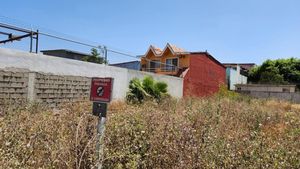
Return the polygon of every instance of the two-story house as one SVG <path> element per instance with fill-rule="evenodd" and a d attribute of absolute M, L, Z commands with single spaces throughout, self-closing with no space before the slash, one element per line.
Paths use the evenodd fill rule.
<path fill-rule="evenodd" d="M 185 51 L 186 50 L 177 47 L 168 43 L 164 49 L 162 50 L 152 45 L 151 45 L 146 53 L 141 59 L 141 67 L 142 71 L 146 71 L 151 72 L 168 75 L 179 76 L 185 69 L 189 67 L 189 58 L 190 53 Z"/>
<path fill-rule="evenodd" d="M 220 86 L 226 83 L 226 69 L 224 65 L 223 65 L 210 54 L 207 52 L 189 52 L 168 43 L 163 50 L 160 49 L 151 45 L 144 56 L 141 59 L 141 70 L 155 73 L 174 76 L 181 77 L 184 79 L 184 96 L 207 96 L 212 94 L 218 91 Z"/>

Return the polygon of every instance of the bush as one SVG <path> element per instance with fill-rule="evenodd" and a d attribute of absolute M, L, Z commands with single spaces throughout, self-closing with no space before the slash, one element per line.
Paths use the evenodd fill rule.
<path fill-rule="evenodd" d="M 255 67 L 250 70 L 249 75 L 249 81 L 254 83 L 271 84 L 299 84 L 300 82 L 300 59 L 296 58 L 286 58 L 288 59 L 267 60 L 261 65 Z"/>
<path fill-rule="evenodd" d="M 129 103 L 141 103 L 145 100 L 150 99 L 155 99 L 159 103 L 162 97 L 167 95 L 167 84 L 163 82 L 155 82 L 153 78 L 150 76 L 146 76 L 141 82 L 139 79 L 135 78 L 130 81 L 129 87 L 129 91 L 127 92 L 127 96 L 126 98 Z"/>

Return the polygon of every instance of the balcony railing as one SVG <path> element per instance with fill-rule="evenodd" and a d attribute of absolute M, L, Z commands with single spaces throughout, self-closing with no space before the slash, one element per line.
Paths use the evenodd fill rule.
<path fill-rule="evenodd" d="M 179 69 L 175 66 L 165 66 L 167 67 L 152 68 L 142 68 L 142 71 L 157 73 L 169 74 L 173 74 L 177 73 Z"/>
<path fill-rule="evenodd" d="M 179 69 L 175 66 L 165 66 L 167 67 L 162 67 L 159 69 L 163 72 L 177 72 L 178 70 Z"/>

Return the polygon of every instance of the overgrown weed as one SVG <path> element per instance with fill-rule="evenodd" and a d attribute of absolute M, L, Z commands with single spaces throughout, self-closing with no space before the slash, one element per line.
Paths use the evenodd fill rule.
<path fill-rule="evenodd" d="M 270 100 L 262 100 L 247 98 L 239 95 L 229 96 L 227 92 L 208 98 L 199 99 L 193 98 L 187 98 L 183 100 L 168 98 L 162 100 L 160 104 L 154 101 L 147 101 L 143 104 L 134 105 L 118 101 L 109 105 L 108 118 L 106 127 L 104 153 L 104 168 L 300 168 L 300 107 L 287 102 Z M 30 105 L 23 105 L 16 109 L 9 108 L 5 110 L 5 114 L 0 117 L 0 168 L 92 168 L 95 163 L 95 139 L 97 118 L 91 114 L 91 103 L 87 102 L 62 104 L 55 109 L 36 104 Z"/>

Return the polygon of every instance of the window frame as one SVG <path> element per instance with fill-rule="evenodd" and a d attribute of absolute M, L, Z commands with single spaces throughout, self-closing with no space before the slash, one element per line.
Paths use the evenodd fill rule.
<path fill-rule="evenodd" d="M 165 69 L 167 71 L 175 71 L 178 66 L 179 66 L 179 58 L 177 57 L 174 57 L 170 58 L 166 58 L 165 64 L 166 62 Z M 173 60 L 177 59 L 175 60 L 177 60 L 177 65 L 175 65 L 173 64 Z M 171 64 L 169 64 L 167 63 L 169 59 L 170 61 L 171 59 Z M 169 66 L 172 65 L 174 66 Z"/>

